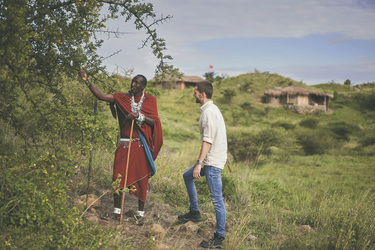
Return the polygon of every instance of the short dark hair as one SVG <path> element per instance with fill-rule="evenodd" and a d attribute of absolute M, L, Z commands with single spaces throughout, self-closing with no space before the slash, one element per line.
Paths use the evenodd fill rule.
<path fill-rule="evenodd" d="M 138 74 L 138 75 L 135 76 L 132 81 L 137 78 L 139 78 L 143 86 L 146 87 L 147 85 L 147 80 L 145 76 L 143 75 Z"/>
<path fill-rule="evenodd" d="M 210 99 L 212 98 L 213 92 L 213 88 L 212 84 L 208 81 L 202 81 L 204 82 L 199 82 L 196 84 L 197 90 L 201 93 L 205 93 L 207 98 Z"/>

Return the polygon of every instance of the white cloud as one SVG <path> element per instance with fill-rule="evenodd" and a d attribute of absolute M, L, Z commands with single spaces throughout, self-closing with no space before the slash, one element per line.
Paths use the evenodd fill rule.
<path fill-rule="evenodd" d="M 155 27 L 158 31 L 159 36 L 166 39 L 168 51 L 174 58 L 173 64 L 188 75 L 203 75 L 207 70 L 208 65 L 217 62 L 224 66 L 220 68 L 215 66 L 215 70 L 232 76 L 253 71 L 255 67 L 249 64 L 239 67 L 230 63 L 236 61 L 236 58 L 229 58 L 224 61 L 215 54 L 208 54 L 204 51 L 199 51 L 194 45 L 198 42 L 221 39 L 256 38 L 299 38 L 319 34 L 331 34 L 333 45 L 356 39 L 369 40 L 375 40 L 375 5 L 369 0 L 282 0 L 192 0 L 186 1 L 156 0 L 152 1 L 155 11 L 160 15 L 174 15 L 173 19 Z M 117 65 L 126 68 L 135 68 L 135 74 L 142 73 L 151 78 L 158 62 L 149 48 L 137 50 L 145 36 L 140 30 L 117 39 L 111 39 L 105 42 L 103 49 L 99 51 L 106 57 L 118 50 L 122 49 L 121 53 L 103 61 L 111 71 Z M 294 67 L 285 62 L 284 68 L 272 68 L 271 64 L 260 70 L 295 76 L 295 80 L 304 79 L 315 83 L 312 77 L 318 75 L 325 81 L 331 80 L 336 76 L 344 76 L 348 71 L 359 77 L 357 68 L 373 67 L 371 60 L 375 60 L 372 56 L 362 54 L 357 56 L 357 62 L 347 63 L 343 66 L 331 66 L 314 67 L 306 65 Z M 120 31 L 134 31 L 130 23 L 125 25 L 119 21 L 110 23 L 112 29 L 119 28 Z M 359 57 L 367 56 L 366 64 L 358 65 Z M 330 65 L 330 62 L 322 62 L 323 65 Z M 374 75 L 366 71 L 369 78 Z M 260 62 L 263 58 L 257 58 Z"/>
<path fill-rule="evenodd" d="M 328 1 L 318 0 L 301 1 L 297 0 L 279 0 L 233 1 L 216 1 L 212 0 L 200 1 L 196 0 L 190 1 L 184 1 L 184 5 L 170 0 L 159 0 L 155 2 L 155 9 L 174 15 L 173 20 L 160 28 L 167 38 L 173 41 L 179 40 L 184 42 L 224 38 L 245 37 L 249 38 L 256 37 L 300 37 L 322 33 L 339 33 L 345 36 L 360 39 L 375 39 L 375 31 L 373 27 L 375 23 L 375 9 L 364 8 L 357 5 L 355 0 L 332 0 Z"/>

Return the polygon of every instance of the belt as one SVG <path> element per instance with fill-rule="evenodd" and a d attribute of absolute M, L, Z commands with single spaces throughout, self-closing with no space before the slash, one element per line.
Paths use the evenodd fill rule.
<path fill-rule="evenodd" d="M 120 142 L 129 142 L 130 140 L 130 138 L 120 138 Z M 141 140 L 140 139 L 139 137 L 137 138 L 132 138 L 132 142 L 137 141 Z"/>
<path fill-rule="evenodd" d="M 129 146 L 130 139 L 128 138 L 120 138 L 119 145 L 119 146 L 123 146 L 124 148 L 128 148 Z M 138 147 L 142 147 L 143 145 L 141 140 L 139 139 L 141 138 L 132 138 L 132 142 L 137 142 L 138 146 Z"/>

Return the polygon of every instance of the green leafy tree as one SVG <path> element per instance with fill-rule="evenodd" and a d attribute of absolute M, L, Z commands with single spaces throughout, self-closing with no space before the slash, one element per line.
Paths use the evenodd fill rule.
<path fill-rule="evenodd" d="M 90 245 L 93 241 L 84 235 L 77 233 L 80 227 L 76 210 L 67 207 L 66 196 L 75 166 L 84 167 L 88 161 L 87 156 L 91 146 L 93 132 L 102 144 L 112 145 L 116 135 L 114 126 L 109 126 L 108 119 L 100 119 L 94 124 L 94 98 L 88 89 L 77 76 L 80 68 L 85 68 L 103 91 L 121 91 L 121 84 L 128 84 L 128 79 L 108 78 L 101 63 L 103 58 L 96 52 L 103 42 L 96 37 L 97 32 L 114 33 L 106 28 L 105 23 L 110 19 L 123 18 L 126 23 L 132 21 L 136 29 L 146 31 L 146 39 L 140 42 L 140 47 L 150 46 L 155 57 L 160 61 L 156 69 L 161 77 L 167 72 L 177 72 L 175 68 L 167 62 L 171 57 L 165 53 L 166 45 L 164 39 L 158 37 L 154 27 L 171 18 L 171 16 L 157 17 L 151 4 L 134 0 L 72 0 L 68 1 L 50 0 L 0 0 L 0 150 L 0 182 L 2 187 L 0 191 L 0 231 L 6 235 L 8 244 L 16 248 L 18 243 L 24 248 L 77 248 L 79 242 L 86 247 L 98 248 L 100 245 Z M 99 102 L 97 113 L 109 110 L 107 105 Z M 108 15 L 101 17 L 99 13 L 104 7 L 108 8 Z M 21 235 L 29 235 L 28 239 L 20 239 Z"/>
<path fill-rule="evenodd" d="M 150 46 L 154 55 L 161 61 L 155 70 L 161 78 L 166 71 L 176 72 L 172 65 L 168 65 L 166 61 L 172 59 L 169 55 L 165 54 L 166 46 L 165 40 L 158 37 L 154 26 L 171 18 L 171 16 L 162 17 L 158 18 L 153 10 L 153 5 L 137 1 L 101 0 L 82 1 L 18 0 L 14 1 L 0 0 L 0 31 L 2 35 L 0 41 L 0 78 L 1 84 L 0 95 L 1 119 L 11 125 L 19 135 L 31 139 L 34 143 L 41 142 L 41 131 L 50 131 L 54 136 L 61 127 L 59 122 L 53 122 L 55 116 L 51 116 L 51 100 L 53 103 L 52 108 L 61 109 L 53 111 L 58 113 L 65 109 L 76 115 L 80 111 L 74 110 L 65 90 L 64 82 L 69 78 L 76 79 L 79 68 L 85 68 L 93 75 L 105 70 L 101 63 L 103 58 L 95 52 L 104 43 L 96 37 L 96 32 L 112 32 L 105 29 L 105 22 L 111 19 L 124 18 L 125 23 L 132 20 L 137 30 L 146 30 L 147 35 L 146 39 L 140 43 L 141 47 Z M 102 18 L 99 13 L 105 6 L 110 13 Z M 82 119 L 78 118 L 74 120 L 81 128 Z M 28 116 L 33 122 L 26 120 Z"/>
<path fill-rule="evenodd" d="M 233 89 L 227 89 L 222 91 L 223 97 L 222 102 L 228 104 L 230 104 L 235 96 L 237 95 L 236 91 Z"/>
<path fill-rule="evenodd" d="M 220 76 L 216 76 L 215 78 L 216 72 L 215 74 L 212 70 L 212 72 L 206 72 L 203 76 L 207 81 L 212 82 L 218 82 L 220 84 L 221 81 L 227 77 L 225 74 L 224 74 Z"/>
<path fill-rule="evenodd" d="M 203 75 L 207 81 L 212 82 L 216 81 L 215 80 L 215 74 L 212 70 L 212 72 L 207 72 Z"/>

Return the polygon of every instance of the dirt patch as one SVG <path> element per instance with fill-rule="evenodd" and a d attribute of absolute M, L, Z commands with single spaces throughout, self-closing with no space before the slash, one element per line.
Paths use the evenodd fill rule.
<path fill-rule="evenodd" d="M 152 194 L 148 193 L 145 205 L 145 222 L 143 226 L 139 226 L 134 215 L 138 208 L 138 199 L 127 192 L 125 195 L 123 221 L 121 226 L 119 221 L 105 219 L 105 217 L 111 216 L 113 211 L 114 205 L 112 195 L 109 190 L 100 190 L 99 193 L 104 194 L 100 198 L 100 206 L 95 208 L 90 209 L 82 215 L 88 221 L 93 224 L 99 224 L 105 227 L 112 227 L 121 231 L 121 235 L 124 239 L 130 239 L 135 249 L 200 249 L 204 249 L 199 246 L 202 240 L 206 240 L 212 237 L 215 230 L 215 223 L 207 223 L 207 221 L 211 222 L 215 220 L 213 216 L 205 214 L 205 219 L 193 226 L 188 223 L 183 224 L 178 222 L 177 217 L 173 210 L 168 204 L 164 204 L 153 201 L 149 198 Z"/>

